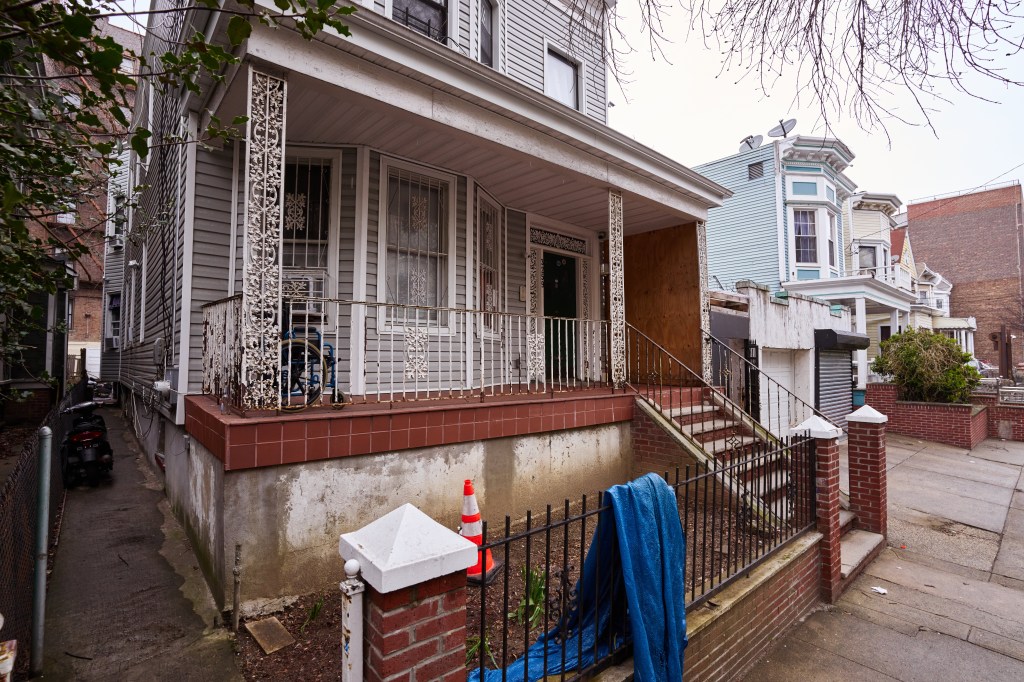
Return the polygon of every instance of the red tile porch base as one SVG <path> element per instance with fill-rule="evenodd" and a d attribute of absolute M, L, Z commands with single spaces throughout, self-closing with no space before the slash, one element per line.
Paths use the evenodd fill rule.
<path fill-rule="evenodd" d="M 251 418 L 221 413 L 215 401 L 206 396 L 187 396 L 185 401 L 186 431 L 224 463 L 225 471 L 444 445 L 630 421 L 633 416 L 634 395 L 602 390 L 521 400 L 467 404 L 463 401 L 377 405 L 365 405 L 341 410 L 311 409 L 300 413 Z"/>

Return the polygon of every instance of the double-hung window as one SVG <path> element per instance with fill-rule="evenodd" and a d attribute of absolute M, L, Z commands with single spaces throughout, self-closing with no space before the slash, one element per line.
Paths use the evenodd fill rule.
<path fill-rule="evenodd" d="M 545 94 L 562 103 L 575 109 L 580 109 L 579 81 L 580 77 L 580 63 L 572 59 L 561 52 L 549 46 L 546 51 L 544 81 Z"/>
<path fill-rule="evenodd" d="M 860 246 L 858 254 L 858 268 L 865 274 L 874 274 L 877 264 L 877 252 L 875 246 Z"/>
<path fill-rule="evenodd" d="M 495 20 L 497 13 L 490 0 L 480 0 L 479 27 L 479 55 L 481 63 L 492 68 L 496 66 L 494 55 L 495 55 Z"/>
<path fill-rule="evenodd" d="M 490 313 L 502 312 L 504 291 L 503 285 L 505 236 L 503 212 L 498 205 L 482 192 L 478 192 L 478 211 L 476 237 L 478 253 L 478 278 L 477 283 L 478 309 Z M 495 331 L 498 326 L 497 315 L 487 314 L 483 316 L 485 331 Z"/>
<path fill-rule="evenodd" d="M 829 253 L 829 265 L 835 267 L 837 263 L 837 245 L 838 241 L 837 226 L 837 219 L 835 215 L 831 213 L 828 214 L 829 224 L 829 241 L 828 245 Z"/>
<path fill-rule="evenodd" d="M 449 282 L 451 198 L 453 190 L 450 180 L 436 177 L 395 165 L 388 165 L 385 178 L 386 190 L 384 209 L 386 213 L 385 258 L 385 291 L 387 303 L 416 307 L 406 319 L 425 321 L 437 319 L 434 309 L 448 306 Z"/>
<path fill-rule="evenodd" d="M 448 2 L 444 0 L 440 2 L 432 0 L 393 0 L 392 7 L 392 19 L 397 22 L 432 39 L 442 43 L 447 43 L 448 37 L 448 19 L 449 15 Z"/>
<path fill-rule="evenodd" d="M 817 245 L 816 210 L 794 210 L 794 229 L 796 253 L 796 262 L 803 264 L 818 262 Z"/>

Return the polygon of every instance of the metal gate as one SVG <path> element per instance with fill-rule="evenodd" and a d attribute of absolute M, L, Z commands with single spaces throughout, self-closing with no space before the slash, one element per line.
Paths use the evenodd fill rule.
<path fill-rule="evenodd" d="M 819 350 L 817 354 L 817 381 L 816 408 L 835 424 L 845 429 L 847 416 L 852 410 L 852 359 L 851 352 L 847 350 Z"/>

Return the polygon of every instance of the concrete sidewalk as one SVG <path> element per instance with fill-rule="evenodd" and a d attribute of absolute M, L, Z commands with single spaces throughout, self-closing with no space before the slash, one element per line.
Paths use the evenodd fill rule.
<path fill-rule="evenodd" d="M 48 592 L 44 667 L 45 679 L 70 680 L 241 680 L 235 665 L 231 638 L 226 630 L 215 626 L 216 610 L 183 532 L 171 514 L 159 480 L 150 469 L 118 410 L 103 409 L 116 459 L 112 478 L 96 488 L 83 487 L 68 491 L 60 540 Z"/>
<path fill-rule="evenodd" d="M 834 608 L 818 611 L 792 630 L 746 675 L 745 680 L 890 680 L 936 682 L 947 680 L 1024 680 L 1024 444 L 989 439 L 972 451 L 890 435 L 887 448 L 889 515 L 889 547 L 865 571 Z"/>

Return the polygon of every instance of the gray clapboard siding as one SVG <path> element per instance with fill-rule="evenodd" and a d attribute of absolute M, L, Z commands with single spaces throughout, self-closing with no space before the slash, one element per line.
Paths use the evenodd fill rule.
<path fill-rule="evenodd" d="M 227 297 L 230 250 L 232 155 L 230 149 L 211 151 L 199 149 L 196 153 L 196 169 L 194 187 L 195 199 L 195 218 L 193 226 L 193 250 L 190 322 L 189 377 L 188 392 L 200 392 L 202 384 L 202 356 L 203 348 L 202 319 L 202 305 Z"/>
<path fill-rule="evenodd" d="M 506 270 L 507 302 L 507 310 L 511 313 L 527 313 L 528 302 L 520 301 L 520 290 L 527 285 L 526 260 L 524 256 L 527 238 L 526 233 L 527 217 L 525 213 L 507 209 L 506 214 L 507 246 L 506 252 L 507 262 Z"/>
<path fill-rule="evenodd" d="M 695 167 L 696 171 L 726 187 L 734 193 L 721 207 L 709 209 L 707 223 L 707 241 L 709 286 L 719 288 L 715 276 L 727 290 L 734 290 L 735 282 L 747 279 L 770 286 L 774 290 L 779 289 L 779 252 L 775 194 L 774 145 L 768 144 L 754 150 Z M 748 180 L 748 164 L 762 162 L 764 173 L 762 179 Z"/>

